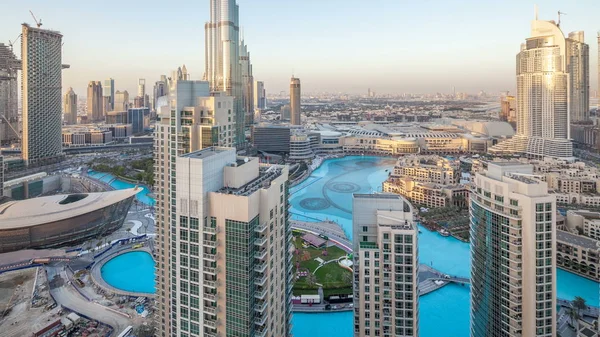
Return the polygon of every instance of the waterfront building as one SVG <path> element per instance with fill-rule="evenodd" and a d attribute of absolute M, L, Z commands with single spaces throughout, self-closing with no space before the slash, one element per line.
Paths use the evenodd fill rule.
<path fill-rule="evenodd" d="M 313 146 L 311 146 L 311 138 L 309 134 L 302 132 L 292 132 L 289 142 L 290 145 L 289 150 L 289 155 L 288 159 L 291 161 L 303 161 L 311 159 L 315 157 L 313 150 Z"/>
<path fill-rule="evenodd" d="M 533 175 L 533 166 L 516 162 L 493 163 L 489 162 L 486 170 L 476 173 L 470 199 L 471 235 L 471 337 L 538 336 L 556 337 L 556 201 L 554 196 L 549 194 L 547 184 L 536 179 Z"/>
<path fill-rule="evenodd" d="M 90 81 L 88 85 L 87 94 L 87 111 L 88 121 L 93 122 L 98 122 L 104 119 L 103 95 L 101 81 Z"/>
<path fill-rule="evenodd" d="M 254 122 L 254 80 L 252 66 L 247 46 L 242 37 L 240 44 L 240 60 L 242 80 L 242 104 L 245 114 L 245 126 L 250 127 Z"/>
<path fill-rule="evenodd" d="M 175 235 L 171 245 L 176 255 L 172 257 L 175 267 L 172 271 L 174 299 L 177 304 L 171 313 L 173 329 L 171 335 L 181 336 L 189 332 L 189 336 L 230 335 L 263 336 L 290 336 L 292 267 L 291 262 L 291 231 L 287 217 L 288 172 L 285 166 L 260 165 L 257 158 L 236 158 L 235 149 L 212 147 L 180 156 L 177 160 L 176 186 L 173 225 Z"/>
<path fill-rule="evenodd" d="M 103 93 L 103 110 L 105 114 L 110 111 L 114 111 L 115 96 L 114 79 L 110 78 L 103 81 L 102 91 Z"/>
<path fill-rule="evenodd" d="M 92 238 L 109 234 L 122 226 L 134 198 L 142 189 L 138 187 L 129 189 L 95 193 L 80 193 L 65 195 L 54 195 L 16 201 L 10 201 L 0 204 L 0 254 L 24 249 L 36 249 L 57 247 L 65 245 L 72 246 Z"/>
<path fill-rule="evenodd" d="M 22 89 L 22 156 L 27 165 L 54 162 L 59 160 L 63 157 L 61 136 L 62 118 L 62 96 L 61 92 L 62 82 L 62 36 L 59 32 L 32 27 L 23 23 L 21 41 L 22 73 L 21 85 Z"/>
<path fill-rule="evenodd" d="M 446 185 L 451 185 L 458 184 L 460 177 L 460 161 L 434 155 L 412 155 L 399 158 L 394 170 L 393 175 L 399 177 L 405 176 L 410 177 L 419 182 L 432 183 Z"/>
<path fill-rule="evenodd" d="M 19 131 L 18 104 L 18 71 L 21 67 L 21 63 L 16 57 L 11 47 L 0 42 L 0 145 L 7 145 L 18 140 L 20 136 Z"/>
<path fill-rule="evenodd" d="M 419 336 L 418 247 L 418 230 L 414 222 L 412 205 L 400 195 L 386 194 L 353 194 L 353 220 L 354 255 L 354 337 L 371 336 Z"/>
<path fill-rule="evenodd" d="M 242 104 L 242 74 L 240 58 L 239 7 L 235 0 L 210 0 L 210 21 L 205 24 L 205 79 L 210 83 L 210 91 L 226 92 L 227 96 L 233 97 L 234 101 L 233 113 L 235 125 L 235 145 L 242 145 L 245 141 L 244 125 L 245 119 L 244 110 Z"/>
<path fill-rule="evenodd" d="M 536 18 L 531 24 L 531 35 L 521 47 L 521 51 L 517 56 L 517 135 L 511 139 L 499 144 L 492 150 L 497 153 L 508 152 L 526 153 L 531 156 L 544 157 L 571 158 L 573 153 L 570 131 L 572 122 L 586 122 L 589 118 L 589 48 L 584 42 L 584 32 L 572 32 L 567 39 L 555 21 L 543 21 Z"/>
<path fill-rule="evenodd" d="M 556 256 L 557 266 L 568 271 L 593 280 L 596 282 L 600 282 L 600 213 L 582 210 L 571 210 L 567 212 L 566 220 L 563 225 L 559 226 L 557 222 L 557 249 Z"/>
<path fill-rule="evenodd" d="M 290 121 L 292 125 L 301 125 L 301 88 L 300 79 L 296 78 L 292 76 L 290 83 Z"/>
<path fill-rule="evenodd" d="M 126 111 L 128 110 L 130 106 L 129 94 L 126 90 L 124 91 L 116 91 L 115 94 L 115 101 L 113 109 L 113 111 Z"/>
<path fill-rule="evenodd" d="M 65 124 L 70 125 L 77 124 L 77 96 L 71 87 L 67 92 L 64 97 L 64 109 L 63 107 L 64 115 L 64 120 Z"/>
<path fill-rule="evenodd" d="M 180 336 L 177 332 L 179 324 L 172 324 L 171 302 L 178 299 L 171 297 L 172 286 L 171 277 L 177 270 L 171 268 L 172 249 L 174 244 L 170 238 L 171 229 L 175 228 L 177 220 L 171 210 L 176 205 L 174 196 L 177 190 L 176 180 L 168 178 L 176 175 L 177 156 L 197 151 L 212 145 L 235 145 L 235 127 L 234 98 L 219 92 L 210 93 L 209 82 L 189 80 L 185 66 L 183 70 L 179 68 L 173 72 L 168 89 L 168 103 L 160 106 L 159 114 L 160 120 L 155 126 L 154 168 L 155 172 L 156 210 L 156 225 L 158 229 L 157 242 L 157 285 L 157 324 L 159 328 L 158 336 Z"/>

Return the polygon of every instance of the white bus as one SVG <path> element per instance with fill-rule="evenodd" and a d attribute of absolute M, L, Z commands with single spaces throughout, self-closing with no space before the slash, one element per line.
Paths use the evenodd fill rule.
<path fill-rule="evenodd" d="M 131 326 L 129 326 L 123 330 L 118 336 L 119 337 L 125 337 L 129 336 L 132 332 L 133 331 L 133 327 Z"/>

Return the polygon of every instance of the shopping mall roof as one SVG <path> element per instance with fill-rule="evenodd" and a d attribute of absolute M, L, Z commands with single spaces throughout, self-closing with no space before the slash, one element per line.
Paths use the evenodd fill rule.
<path fill-rule="evenodd" d="M 0 230 L 6 229 L 23 228 L 30 227 L 52 222 L 71 218 L 85 214 L 108 206 L 133 196 L 143 190 L 140 186 L 135 188 L 97 193 L 85 193 L 62 195 L 56 195 L 9 202 L 0 205 Z"/>

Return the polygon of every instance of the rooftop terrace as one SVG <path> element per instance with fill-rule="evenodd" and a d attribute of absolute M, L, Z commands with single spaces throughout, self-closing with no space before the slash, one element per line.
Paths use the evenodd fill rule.
<path fill-rule="evenodd" d="M 259 170 L 259 174 L 257 178 L 251 181 L 239 188 L 224 187 L 217 191 L 217 193 L 230 194 L 238 196 L 248 196 L 252 194 L 258 190 L 262 188 L 268 188 L 273 180 L 277 178 L 281 175 L 283 171 L 283 167 L 278 165 L 270 165 L 268 166 L 260 166 Z"/>

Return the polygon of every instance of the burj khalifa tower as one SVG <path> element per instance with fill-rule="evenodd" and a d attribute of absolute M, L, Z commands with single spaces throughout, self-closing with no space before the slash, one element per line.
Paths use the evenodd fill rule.
<path fill-rule="evenodd" d="M 244 127 L 245 118 L 242 106 L 242 73 L 239 59 L 239 42 L 240 38 L 239 25 L 239 7 L 235 0 L 210 0 L 210 21 L 205 24 L 205 63 L 205 80 L 209 81 L 211 91 L 221 91 L 234 98 L 234 105 L 232 109 L 232 117 L 235 117 L 235 139 L 238 146 L 245 142 Z"/>

